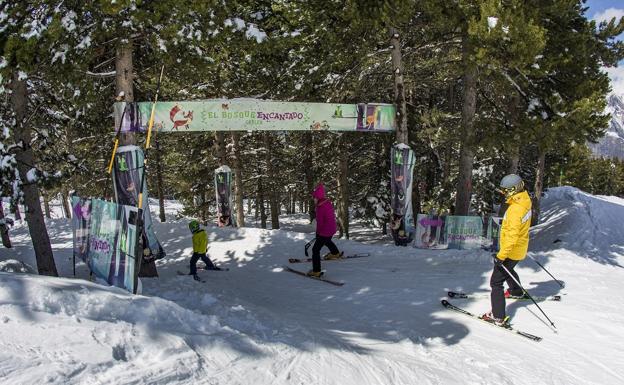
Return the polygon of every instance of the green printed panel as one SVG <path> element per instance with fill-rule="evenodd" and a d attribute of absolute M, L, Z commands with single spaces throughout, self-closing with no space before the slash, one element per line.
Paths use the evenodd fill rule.
<path fill-rule="evenodd" d="M 153 130 L 161 132 L 210 131 L 242 131 L 265 130 L 284 131 L 288 130 L 333 131 L 358 131 L 381 132 L 394 131 L 396 126 L 395 118 L 396 112 L 394 105 L 388 104 L 339 104 L 266 101 L 258 99 L 218 99 L 214 100 L 166 102 L 157 102 L 154 111 L 154 121 Z M 140 102 L 134 106 L 124 103 L 115 103 L 115 128 L 120 127 L 122 131 L 145 131 L 148 125 L 153 103 L 149 102 Z M 120 125 L 120 119 L 123 115 L 123 124 Z"/>
<path fill-rule="evenodd" d="M 483 222 L 480 216 L 448 216 L 446 220 L 446 237 L 449 248 L 456 249 L 480 249 L 483 242 Z"/>

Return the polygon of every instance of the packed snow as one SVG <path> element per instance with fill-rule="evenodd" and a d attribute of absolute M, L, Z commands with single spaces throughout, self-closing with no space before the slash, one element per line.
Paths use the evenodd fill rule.
<path fill-rule="evenodd" d="M 589 195 L 571 187 L 549 189 L 543 201 L 542 223 L 533 229 L 530 254 L 567 286 L 563 289 L 528 257 L 517 269 L 528 292 L 537 295 L 562 295 L 562 302 L 544 301 L 539 304 L 557 326 L 554 330 L 530 301 L 507 302 L 514 327 L 544 337 L 540 343 L 531 341 L 442 308 L 440 301 L 448 290 L 487 293 L 491 262 L 489 254 L 483 251 L 427 250 L 394 246 L 376 230 L 358 226 L 352 241 L 338 240 L 337 244 L 346 254 L 371 253 L 367 258 L 322 263 L 328 278 L 346 283 L 341 288 L 282 271 L 289 257 L 303 257 L 304 244 L 314 236 L 304 215 L 284 216 L 281 230 L 266 230 L 255 227 L 236 229 L 208 226 L 210 258 L 230 271 L 199 271 L 204 284 L 176 272 L 187 272 L 192 243 L 186 219 L 176 219 L 179 205 L 168 205 L 168 223 L 155 223 L 156 231 L 169 255 L 158 263 L 159 278 L 142 278 L 143 294 L 137 295 L 89 281 L 85 265 L 79 262 L 75 279 L 72 273 L 72 236 L 69 221 L 56 215 L 47 222 L 61 279 L 30 274 L 36 264 L 26 225 L 18 220 L 10 232 L 14 249 L 0 249 L 0 317 L 0 383 L 17 384 L 49 383 L 54 384 L 344 384 L 624 384 L 623 313 L 618 296 L 624 277 L 624 199 Z M 450 301 L 475 313 L 489 311 L 489 299 Z M 290 266 L 305 271 L 310 264 L 302 263 Z M 249 226 L 258 226 L 251 217 Z"/>

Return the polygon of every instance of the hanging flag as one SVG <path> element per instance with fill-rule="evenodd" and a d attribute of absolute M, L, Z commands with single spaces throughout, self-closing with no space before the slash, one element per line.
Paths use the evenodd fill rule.
<path fill-rule="evenodd" d="M 390 225 L 393 237 L 396 245 L 405 246 L 413 241 L 414 233 L 414 224 L 411 198 L 412 194 L 413 174 L 415 159 L 413 151 L 406 144 L 397 144 L 391 148 L 391 212 Z"/>
<path fill-rule="evenodd" d="M 231 226 L 235 226 L 231 208 L 232 206 L 232 171 L 228 166 L 224 165 L 214 170 L 215 174 L 214 181 L 216 197 L 217 211 L 217 222 L 219 227 Z"/>
<path fill-rule="evenodd" d="M 139 201 L 139 191 L 143 183 L 142 193 L 142 198 L 145 206 L 142 211 L 143 219 L 143 226 L 144 246 L 143 255 L 146 260 L 157 259 L 163 258 L 166 254 L 155 234 L 153 227 L 149 205 L 147 183 L 142 179 L 144 171 L 144 157 L 143 152 L 137 145 L 120 146 L 116 151 L 113 172 L 113 181 L 115 196 L 115 201 L 120 204 L 128 205 L 138 207 Z"/>

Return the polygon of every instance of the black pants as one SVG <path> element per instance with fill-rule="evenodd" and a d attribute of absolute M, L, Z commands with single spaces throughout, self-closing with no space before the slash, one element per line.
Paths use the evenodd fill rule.
<path fill-rule="evenodd" d="M 190 275 L 195 275 L 197 272 L 196 262 L 200 259 L 206 264 L 206 269 L 210 270 L 211 269 L 216 269 L 216 268 L 209 258 L 208 258 L 204 252 L 203 254 L 197 253 L 193 253 L 192 257 L 190 261 Z"/>
<path fill-rule="evenodd" d="M 506 282 L 512 295 L 519 296 L 523 294 L 522 288 L 513 280 L 501 266 L 495 265 L 490 279 L 492 312 L 494 317 L 501 319 L 505 317 L 505 300 L 503 283 Z M 514 268 L 519 261 L 515 260 L 507 259 L 502 263 L 516 279 L 520 282 L 518 275 L 514 270 Z"/>
<path fill-rule="evenodd" d="M 313 267 L 313 271 L 317 272 L 321 271 L 320 251 L 323 246 L 327 246 L 332 254 L 338 254 L 339 252 L 338 248 L 333 242 L 331 236 L 327 237 L 317 235 L 312 250 Z"/>

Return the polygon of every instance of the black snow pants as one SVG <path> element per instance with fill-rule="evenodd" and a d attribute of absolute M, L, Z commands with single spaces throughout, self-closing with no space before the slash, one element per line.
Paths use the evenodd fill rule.
<path fill-rule="evenodd" d="M 501 266 L 495 265 L 490 279 L 491 293 L 491 299 L 492 313 L 494 317 L 501 319 L 505 318 L 505 300 L 503 283 L 506 282 L 512 295 L 519 296 L 523 294 L 521 287 L 513 280 Z M 514 270 L 514 268 L 519 261 L 515 260 L 507 259 L 502 263 L 516 279 L 520 282 L 518 275 Z"/>
<path fill-rule="evenodd" d="M 314 272 L 318 272 L 321 271 L 320 251 L 323 246 L 327 246 L 332 254 L 338 254 L 339 252 L 338 248 L 333 242 L 331 236 L 327 237 L 323 236 L 319 236 L 317 233 L 315 242 L 312 249 L 313 269 Z"/>

